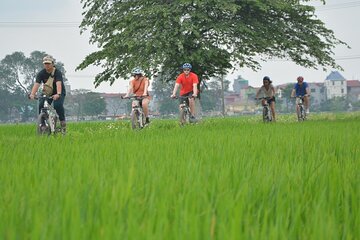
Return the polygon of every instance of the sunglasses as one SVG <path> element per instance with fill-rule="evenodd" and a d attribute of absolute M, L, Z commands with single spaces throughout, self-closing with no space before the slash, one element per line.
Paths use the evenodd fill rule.
<path fill-rule="evenodd" d="M 183 69 L 183 71 L 190 71 L 190 69 Z"/>

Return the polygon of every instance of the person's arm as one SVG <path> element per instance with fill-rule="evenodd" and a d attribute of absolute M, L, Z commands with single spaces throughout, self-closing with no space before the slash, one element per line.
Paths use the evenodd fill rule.
<path fill-rule="evenodd" d="M 149 83 L 149 79 L 147 78 L 146 77 L 145 82 L 144 91 L 143 96 L 148 96 L 148 91 Z"/>
<path fill-rule="evenodd" d="M 295 89 L 293 89 L 291 93 L 291 96 L 289 97 L 295 97 Z"/>
<path fill-rule="evenodd" d="M 273 96 L 271 97 L 275 97 L 276 91 L 275 92 L 275 87 L 273 85 L 272 88 Z"/>
<path fill-rule="evenodd" d="M 61 83 L 63 82 L 59 81 L 56 81 L 56 87 L 57 93 L 53 95 L 53 99 L 56 100 L 60 98 L 62 91 L 62 85 Z"/>
<path fill-rule="evenodd" d="M 35 97 L 36 92 L 37 92 L 40 86 L 40 83 L 36 82 L 35 82 L 32 89 L 30 94 L 29 97 L 30 99 L 34 99 Z"/>
<path fill-rule="evenodd" d="M 193 97 L 194 97 L 196 98 L 198 94 L 198 90 L 197 86 L 199 82 L 198 76 L 196 74 L 192 75 L 194 76 L 193 83 Z"/>
<path fill-rule="evenodd" d="M 172 98 L 176 96 L 176 93 L 178 89 L 180 84 L 179 83 L 175 83 L 175 84 L 172 95 L 171 96 Z"/>
<path fill-rule="evenodd" d="M 193 97 L 197 97 L 198 91 L 197 87 L 197 83 L 194 83 L 193 86 Z"/>

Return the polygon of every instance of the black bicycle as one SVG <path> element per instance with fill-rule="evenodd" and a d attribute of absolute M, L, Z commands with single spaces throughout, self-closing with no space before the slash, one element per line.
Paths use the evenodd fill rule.
<path fill-rule="evenodd" d="M 60 132 L 62 132 L 61 129 L 59 122 L 59 118 L 57 113 L 52 104 L 52 97 L 49 97 L 45 95 L 40 95 L 42 96 L 38 96 L 34 97 L 39 101 L 43 101 L 44 102 L 43 106 L 40 110 L 40 112 L 37 119 L 37 133 L 40 135 L 54 135 Z"/>
<path fill-rule="evenodd" d="M 264 100 L 265 104 L 263 104 L 263 109 L 262 114 L 263 120 L 265 123 L 267 122 L 271 122 L 273 121 L 272 112 L 272 111 L 269 104 L 269 100 L 273 98 L 269 97 L 262 97 L 260 98 L 255 98 L 255 100 L 262 100 L 260 101 Z"/>
<path fill-rule="evenodd" d="M 142 106 L 142 100 L 148 97 L 146 96 L 132 96 L 128 97 L 120 97 L 123 99 L 129 99 L 133 100 L 132 103 L 131 119 L 131 123 L 132 129 L 141 129 L 145 127 L 146 125 L 146 119 Z"/>

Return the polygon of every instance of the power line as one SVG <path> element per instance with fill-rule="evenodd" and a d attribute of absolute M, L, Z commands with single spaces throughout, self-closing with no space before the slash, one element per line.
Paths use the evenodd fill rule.
<path fill-rule="evenodd" d="M 54 28 L 52 27 L 59 28 L 78 28 L 80 24 L 79 22 L 62 22 L 58 21 L 54 22 L 43 22 L 39 21 L 33 22 L 22 22 L 5 21 L 1 22 L 0 20 L 0 28 L 9 28 L 7 27 L 16 28 L 29 28 L 27 27 L 35 28 L 33 27 L 42 28 Z"/>
<path fill-rule="evenodd" d="M 334 60 L 342 61 L 343 60 L 355 60 L 360 59 L 360 55 L 350 55 L 346 56 L 340 56 L 336 57 L 335 55 Z M 272 58 L 271 58 L 266 61 L 277 62 L 290 62 L 293 60 L 288 59 Z"/>
<path fill-rule="evenodd" d="M 333 10 L 345 8 L 352 8 L 359 7 L 360 5 L 360 1 L 354 1 L 352 2 L 344 3 L 328 5 L 316 6 L 317 11 L 322 11 Z"/>
<path fill-rule="evenodd" d="M 335 60 L 351 60 L 360 59 L 360 55 L 355 55 L 351 56 L 351 55 L 349 56 L 340 56 L 335 58 Z"/>

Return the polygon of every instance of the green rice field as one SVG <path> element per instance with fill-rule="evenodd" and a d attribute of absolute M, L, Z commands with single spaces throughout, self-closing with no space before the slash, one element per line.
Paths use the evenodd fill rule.
<path fill-rule="evenodd" d="M 68 123 L 68 134 L 64 137 L 36 137 L 34 124 L 0 125 L 0 239 L 207 239 L 360 239 L 360 113 L 327 114 L 311 115 L 309 121 L 297 123 L 294 115 L 280 116 L 277 123 L 269 124 L 262 123 L 259 116 L 252 116 L 204 119 L 197 124 L 180 127 L 175 120 L 153 120 L 149 127 L 140 131 L 132 131 L 129 121 Z"/>

